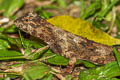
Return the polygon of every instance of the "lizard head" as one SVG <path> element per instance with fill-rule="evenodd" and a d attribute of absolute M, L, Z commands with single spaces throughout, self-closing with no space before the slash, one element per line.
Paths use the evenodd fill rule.
<path fill-rule="evenodd" d="M 29 33 L 33 32 L 34 29 L 40 27 L 45 27 L 43 26 L 47 24 L 45 23 L 49 23 L 47 21 L 36 14 L 36 13 L 31 12 L 29 13 L 28 13 L 21 17 L 17 18 L 14 22 L 16 26 L 17 27 L 23 31 Z"/>

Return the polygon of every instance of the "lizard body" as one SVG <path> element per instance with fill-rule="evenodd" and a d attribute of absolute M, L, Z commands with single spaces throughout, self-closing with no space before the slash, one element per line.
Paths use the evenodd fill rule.
<path fill-rule="evenodd" d="M 53 52 L 58 53 L 63 56 L 72 60 L 75 59 L 79 59 L 86 60 L 90 61 L 94 63 L 105 64 L 107 63 L 115 60 L 114 54 L 111 46 L 109 46 L 98 43 L 95 42 L 82 37 L 71 33 L 57 27 L 49 23 L 44 19 L 43 19 L 39 16 L 37 14 L 29 13 L 15 20 L 15 24 L 18 28 L 27 33 L 42 40 L 49 45 Z"/>

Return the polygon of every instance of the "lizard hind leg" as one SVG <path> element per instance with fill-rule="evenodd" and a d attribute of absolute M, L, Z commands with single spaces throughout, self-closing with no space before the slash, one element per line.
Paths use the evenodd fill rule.
<path fill-rule="evenodd" d="M 65 73 L 72 73 L 73 70 L 75 66 L 76 61 L 76 57 L 72 57 L 71 59 L 70 57 L 69 64 L 67 66 L 66 70 L 65 68 Z"/>

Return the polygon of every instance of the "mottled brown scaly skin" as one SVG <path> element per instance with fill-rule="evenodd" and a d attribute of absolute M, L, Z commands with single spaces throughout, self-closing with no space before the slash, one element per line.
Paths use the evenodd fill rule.
<path fill-rule="evenodd" d="M 36 14 L 30 13 L 27 14 L 15 20 L 15 24 L 18 28 L 27 33 L 42 40 L 47 43 L 50 47 L 55 53 L 59 53 L 60 55 L 65 56 L 65 57 L 70 59 L 74 57 L 77 59 L 87 60 L 92 62 L 95 63 L 105 64 L 107 63 L 115 60 L 114 54 L 112 50 L 112 47 L 97 43 L 94 42 L 86 39 L 82 37 L 78 36 L 66 31 L 59 28 L 49 23 L 44 19 L 43 19 Z"/>

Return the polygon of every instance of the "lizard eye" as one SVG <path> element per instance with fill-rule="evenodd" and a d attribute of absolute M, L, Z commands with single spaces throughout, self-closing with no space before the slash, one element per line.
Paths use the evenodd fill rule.
<path fill-rule="evenodd" d="M 28 22 L 30 20 L 28 19 L 30 18 L 24 17 L 20 20 L 23 21 Z"/>
<path fill-rule="evenodd" d="M 24 20 L 28 22 L 28 19 Z"/>

